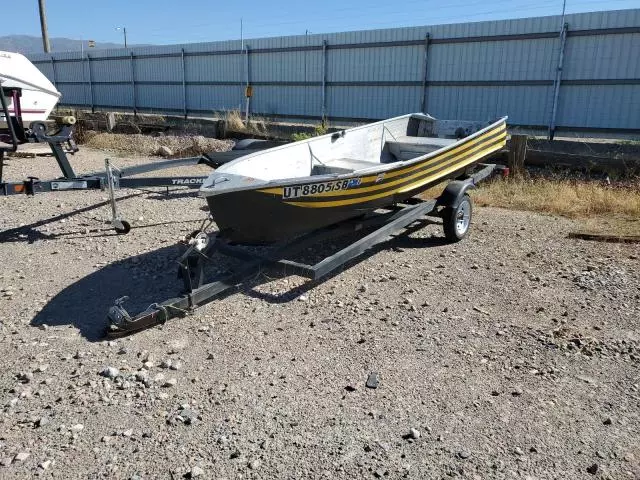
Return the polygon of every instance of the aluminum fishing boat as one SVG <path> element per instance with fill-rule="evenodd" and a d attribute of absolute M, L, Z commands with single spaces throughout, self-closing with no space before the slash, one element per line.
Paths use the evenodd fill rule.
<path fill-rule="evenodd" d="M 476 164 L 506 145 L 506 117 L 490 122 L 475 122 L 440 120 L 421 113 L 402 116 L 249 154 L 220 167 L 207 178 L 200 190 L 200 195 L 205 198 L 222 237 L 234 242 L 246 244 L 266 244 L 291 239 L 308 232 L 365 214 L 379 208 L 402 202 L 445 180 L 463 176 Z"/>

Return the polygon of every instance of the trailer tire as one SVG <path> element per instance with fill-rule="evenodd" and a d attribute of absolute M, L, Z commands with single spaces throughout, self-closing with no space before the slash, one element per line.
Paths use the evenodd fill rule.
<path fill-rule="evenodd" d="M 131 226 L 128 221 L 122 220 L 122 222 L 121 220 L 122 228 L 118 227 L 114 227 L 115 232 L 120 235 L 124 235 L 130 232 L 131 228 Z"/>
<path fill-rule="evenodd" d="M 473 209 L 472 201 L 469 195 L 465 194 L 456 207 L 445 207 L 442 213 L 443 224 L 443 228 L 446 239 L 450 242 L 457 242 L 465 238 L 468 233 L 470 227 Z"/>

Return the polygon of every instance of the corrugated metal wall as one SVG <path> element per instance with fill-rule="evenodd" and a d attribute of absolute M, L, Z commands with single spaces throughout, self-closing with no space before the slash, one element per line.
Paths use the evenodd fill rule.
<path fill-rule="evenodd" d="M 218 111 L 244 107 L 247 74 L 254 91 L 250 106 L 251 113 L 271 117 L 329 119 L 354 121 L 386 118 L 423 109 L 439 118 L 485 120 L 508 114 L 510 124 L 545 129 L 551 121 L 555 88 L 559 89 L 556 122 L 560 129 L 582 130 L 640 131 L 640 9 L 567 15 L 565 19 L 568 29 L 560 87 L 555 79 L 561 47 L 560 32 L 562 19 L 558 16 L 499 21 L 246 40 L 247 53 L 243 53 L 240 41 L 90 51 L 83 56 L 79 51 L 29 57 L 56 85 L 63 94 L 63 104 L 98 109 L 147 111 L 197 116 L 212 116 Z"/>

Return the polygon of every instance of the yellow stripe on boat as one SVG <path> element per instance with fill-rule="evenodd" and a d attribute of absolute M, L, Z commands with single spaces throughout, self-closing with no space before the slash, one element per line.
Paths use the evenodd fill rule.
<path fill-rule="evenodd" d="M 454 148 L 443 151 L 432 157 L 424 159 L 417 163 L 399 169 L 379 172 L 361 178 L 362 183 L 372 182 L 376 180 L 379 174 L 384 173 L 385 180 L 392 178 L 423 168 L 425 163 L 439 160 L 442 157 L 457 153 L 472 145 L 477 145 L 471 151 L 476 150 L 478 147 L 486 142 L 488 137 L 502 130 L 506 135 L 506 124 L 503 122 L 493 129 L 486 132 L 478 137 L 463 143 Z M 378 190 L 398 183 L 397 180 L 393 182 L 382 182 L 378 184 L 367 187 L 358 188 L 356 193 Z M 324 192 L 308 197 L 313 198 L 344 195 L 346 190 L 340 190 L 338 191 Z M 267 193 L 283 195 L 283 187 L 273 187 L 271 188 L 256 190 L 262 193 Z M 416 176 L 411 174 L 411 177 L 401 179 L 401 181 Z M 417 173 L 425 173 L 425 170 Z M 309 184 L 316 182 L 310 181 Z"/>
<path fill-rule="evenodd" d="M 329 195 L 322 194 L 318 195 L 308 196 L 304 198 L 313 198 L 353 194 L 372 192 L 378 191 L 402 183 L 430 172 L 444 167 L 451 164 L 459 161 L 461 156 L 465 156 L 470 154 L 487 148 L 487 144 L 491 144 L 505 138 L 506 133 L 495 138 L 489 139 L 485 139 L 472 148 L 462 154 L 456 155 L 450 158 L 445 162 L 435 164 L 429 168 L 425 169 L 421 169 L 410 175 L 389 182 L 385 182 L 367 187 L 363 187 L 351 190 L 349 189 L 336 192 L 328 192 Z M 424 167 L 424 163 L 420 166 Z"/>
<path fill-rule="evenodd" d="M 287 204 L 307 208 L 323 208 L 350 205 L 357 203 L 361 203 L 393 195 L 393 194 L 406 192 L 424 185 L 438 179 L 477 161 L 487 155 L 502 148 L 506 139 L 506 133 L 495 139 L 496 144 L 479 152 L 462 162 L 457 162 L 453 164 L 447 169 L 425 178 L 419 180 L 394 191 L 386 191 L 382 193 L 342 200 L 330 201 L 324 201 L 304 202 L 302 201 L 286 202 Z"/>

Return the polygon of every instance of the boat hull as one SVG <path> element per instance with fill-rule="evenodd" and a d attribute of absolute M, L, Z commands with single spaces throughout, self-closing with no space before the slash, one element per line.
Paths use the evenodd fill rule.
<path fill-rule="evenodd" d="M 506 140 L 506 124 L 502 122 L 479 136 L 465 140 L 423 160 L 406 164 L 380 172 L 371 172 L 322 181 L 313 177 L 300 178 L 294 185 L 290 182 L 264 188 L 240 190 L 206 197 L 211 214 L 220 229 L 220 234 L 231 241 L 246 244 L 266 244 L 291 239 L 305 233 L 365 214 L 375 209 L 392 205 L 406 200 L 445 180 L 458 177 L 475 164 L 504 147 Z"/>
<path fill-rule="evenodd" d="M 401 194 L 393 194 L 376 199 L 359 203 L 355 206 L 349 205 L 336 206 L 325 208 L 306 208 L 283 202 L 281 196 L 252 190 L 232 192 L 228 194 L 208 197 L 207 202 L 211 212 L 215 212 L 214 217 L 221 236 L 235 243 L 254 245 L 262 245 L 292 239 L 302 234 L 322 228 L 342 221 L 360 216 L 377 209 L 399 203 L 427 189 L 434 184 L 440 183 L 443 178 L 423 187 Z M 456 176 L 463 172 L 456 172 Z"/>
<path fill-rule="evenodd" d="M 16 53 L 0 51 L 0 83 L 5 90 L 12 89 L 19 89 L 21 93 L 20 102 L 23 123 L 26 127 L 32 122 L 46 120 L 61 97 L 60 93 L 44 74 L 24 56 Z M 7 95 L 6 100 L 10 116 L 16 114 L 11 95 Z M 0 112 L 0 128 L 7 128 L 4 112 Z"/>

